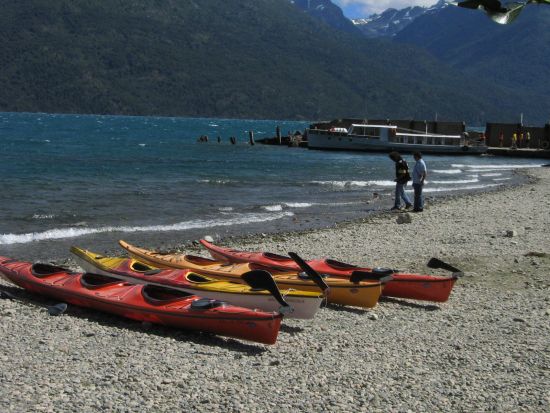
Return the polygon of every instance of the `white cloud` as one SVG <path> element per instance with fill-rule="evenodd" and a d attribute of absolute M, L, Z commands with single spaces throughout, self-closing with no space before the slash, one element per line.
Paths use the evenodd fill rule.
<path fill-rule="evenodd" d="M 400 9 L 413 6 L 430 6 L 438 2 L 436 0 L 331 0 L 336 4 L 343 8 L 350 7 L 361 9 L 365 14 L 365 16 L 375 13 L 379 13 L 389 8 Z"/>

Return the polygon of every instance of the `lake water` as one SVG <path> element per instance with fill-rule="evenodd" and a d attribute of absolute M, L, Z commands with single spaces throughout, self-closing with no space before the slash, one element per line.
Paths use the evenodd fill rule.
<path fill-rule="evenodd" d="M 116 240 L 123 239 L 143 245 L 173 245 L 208 235 L 216 236 L 309 228 L 354 218 L 391 206 L 394 166 L 385 154 L 314 151 L 303 149 L 248 144 L 248 131 L 253 130 L 256 138 L 273 136 L 278 125 L 283 132 L 303 130 L 309 123 L 284 121 L 30 114 L 26 113 L 0 113 L 0 174 L 2 181 L 0 204 L 0 254 L 25 259 L 29 252 L 43 259 L 68 256 L 67 247 L 74 245 L 102 250 L 116 248 Z M 512 181 L 514 169 L 540 165 L 541 161 L 490 157 L 424 156 L 430 172 L 425 190 L 427 196 L 494 188 Z M 199 135 L 209 135 L 209 143 L 196 142 Z M 229 136 L 237 137 L 237 145 L 230 145 Z M 405 156 L 411 167 L 415 163 L 411 156 Z"/>

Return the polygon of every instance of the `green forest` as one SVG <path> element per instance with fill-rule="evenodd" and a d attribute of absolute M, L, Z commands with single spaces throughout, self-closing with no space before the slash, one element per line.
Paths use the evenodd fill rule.
<path fill-rule="evenodd" d="M 525 92 L 512 87 L 500 86 L 478 75 L 468 75 L 457 69 L 444 65 L 435 57 L 413 45 L 401 44 L 338 31 L 298 10 L 288 0 L 187 0 L 119 0 L 107 2 L 96 0 L 1 0 L 0 29 L 0 111 L 253 118 L 302 119 L 312 120 L 343 117 L 432 119 L 437 112 L 438 119 L 476 121 L 481 114 L 493 121 L 516 119 L 519 108 L 531 111 L 531 118 L 544 119 L 549 100 L 542 102 L 534 91 Z"/>

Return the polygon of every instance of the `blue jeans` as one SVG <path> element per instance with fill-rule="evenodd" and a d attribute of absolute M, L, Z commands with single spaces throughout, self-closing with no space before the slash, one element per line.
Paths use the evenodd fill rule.
<path fill-rule="evenodd" d="M 411 205 L 411 201 L 410 200 L 405 192 L 405 188 L 407 184 L 405 182 L 404 184 L 396 183 L 395 198 L 395 202 L 394 206 L 398 208 L 399 208 L 401 203 L 401 198 L 404 201 L 406 206 Z"/>
<path fill-rule="evenodd" d="M 423 184 L 419 183 L 413 183 L 414 195 L 414 210 L 419 210 L 423 209 L 424 203 L 423 195 L 422 194 Z"/>

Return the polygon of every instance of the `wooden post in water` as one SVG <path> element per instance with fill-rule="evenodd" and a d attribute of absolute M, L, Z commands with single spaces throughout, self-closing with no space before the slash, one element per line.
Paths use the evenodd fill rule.
<path fill-rule="evenodd" d="M 282 140 L 280 127 L 278 126 L 276 126 L 276 134 L 277 142 L 280 146 L 282 144 Z"/>
<path fill-rule="evenodd" d="M 249 141 L 250 145 L 254 145 L 255 144 L 254 137 L 254 133 L 251 129 L 249 132 Z"/>

